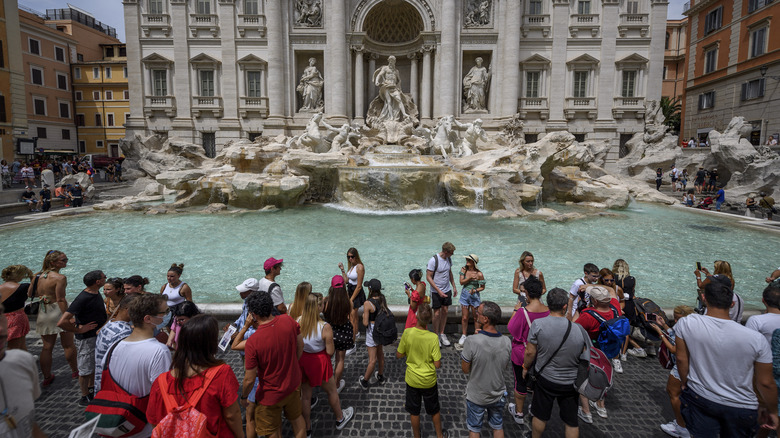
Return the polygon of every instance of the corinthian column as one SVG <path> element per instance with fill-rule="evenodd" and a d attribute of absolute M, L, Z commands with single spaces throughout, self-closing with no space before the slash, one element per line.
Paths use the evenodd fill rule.
<path fill-rule="evenodd" d="M 503 40 L 504 46 L 502 68 L 503 77 L 501 80 L 501 86 L 493 89 L 500 89 L 499 93 L 502 100 L 501 111 L 501 115 L 514 115 L 517 111 L 519 92 L 519 72 L 520 36 L 521 18 L 520 14 L 521 8 L 513 3 L 502 3 L 505 17 L 505 30 L 503 34 L 507 37 Z"/>
<path fill-rule="evenodd" d="M 323 3 L 326 7 L 324 16 L 327 39 L 325 58 L 325 69 L 324 74 L 326 95 L 325 96 L 325 111 L 331 119 L 340 119 L 345 122 L 347 118 L 347 75 L 345 70 L 349 62 L 346 35 L 346 0 L 337 0 Z"/>
<path fill-rule="evenodd" d="M 453 114 L 457 114 L 457 105 L 461 81 L 456 77 L 460 57 L 458 53 L 459 47 L 458 42 L 460 25 L 457 18 L 460 9 L 454 5 L 460 2 L 450 2 L 454 3 L 443 8 L 442 13 L 440 52 L 437 53 L 437 61 L 441 64 L 437 66 L 438 73 L 437 82 L 439 86 L 435 108 L 435 117 Z"/>
<path fill-rule="evenodd" d="M 423 47 L 422 94 L 420 100 L 420 119 L 431 119 L 431 102 L 432 76 L 431 53 L 433 48 L 429 46 Z"/>
<path fill-rule="evenodd" d="M 355 54 L 354 81 L 355 87 L 354 94 L 355 98 L 354 107 L 354 117 L 357 119 L 362 120 L 365 114 L 364 107 L 364 93 L 365 85 L 364 87 L 365 71 L 363 61 L 363 46 L 357 46 L 354 48 Z"/>
<path fill-rule="evenodd" d="M 270 85 L 268 90 L 269 104 L 269 115 L 267 123 L 271 128 L 269 134 L 282 133 L 284 121 L 285 104 L 284 49 L 284 41 L 282 17 L 282 0 L 266 0 L 266 5 L 268 52 L 268 81 Z"/>
<path fill-rule="evenodd" d="M 419 99 L 418 72 L 418 62 L 417 53 L 413 53 L 407 56 L 411 59 L 410 86 L 410 93 L 414 102 L 418 107 L 420 103 Z"/>

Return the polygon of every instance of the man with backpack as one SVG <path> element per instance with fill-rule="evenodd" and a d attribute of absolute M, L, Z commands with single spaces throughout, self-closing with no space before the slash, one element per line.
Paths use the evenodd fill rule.
<path fill-rule="evenodd" d="M 599 268 L 594 264 L 588 263 L 583 266 L 584 273 L 582 277 L 576 280 L 572 285 L 569 292 L 569 297 L 568 306 L 569 312 L 566 317 L 572 321 L 577 311 L 581 311 L 588 305 L 589 297 L 587 294 L 586 289 L 590 284 L 596 284 L 599 278 Z"/>
<path fill-rule="evenodd" d="M 449 242 L 445 242 L 440 253 L 434 255 L 429 261 L 427 265 L 427 280 L 431 287 L 431 306 L 434 312 L 433 319 L 433 330 L 439 337 L 440 341 L 440 345 L 449 346 L 452 344 L 443 332 L 446 324 L 448 308 L 452 303 L 452 297 L 457 295 L 457 289 L 451 269 L 452 263 L 451 258 L 455 251 L 455 246 Z"/>
<path fill-rule="evenodd" d="M 264 263 L 264 268 L 265 276 L 259 282 L 259 290 L 269 293 L 272 299 L 274 308 L 273 315 L 277 315 L 287 313 L 287 308 L 284 302 L 284 297 L 280 286 L 275 282 L 275 278 L 280 275 L 283 264 L 283 259 L 276 259 L 270 256 Z"/>
<path fill-rule="evenodd" d="M 578 411 L 579 394 L 574 384 L 576 380 L 580 361 L 590 361 L 590 341 L 588 335 L 583 328 L 567 319 L 569 297 L 565 289 L 555 288 L 547 292 L 547 305 L 550 311 L 549 317 L 536 319 L 531 323 L 523 364 L 523 378 L 526 378 L 532 367 L 535 374 L 535 379 L 533 395 L 530 411 L 533 416 L 532 425 L 532 438 L 541 438 L 551 416 L 554 402 L 558 402 L 561 420 L 565 423 L 565 437 L 575 437 L 579 436 Z"/>
<path fill-rule="evenodd" d="M 482 328 L 475 334 L 466 338 L 461 356 L 461 369 L 469 378 L 466 388 L 466 418 L 470 438 L 479 438 L 486 413 L 488 424 L 493 431 L 494 438 L 503 437 L 503 410 L 506 403 L 506 385 L 503 374 L 510 364 L 512 346 L 509 337 L 503 336 L 496 328 L 501 320 L 501 309 L 495 302 L 483 301 L 477 309 L 476 317 Z"/>
<path fill-rule="evenodd" d="M 622 365 L 618 356 L 625 341 L 630 332 L 630 323 L 623 315 L 618 300 L 611 297 L 608 290 L 600 286 L 589 286 L 587 292 L 591 298 L 592 307 L 585 308 L 576 322 L 586 330 L 590 338 L 603 353 L 612 361 L 613 369 L 619 373 L 623 372 Z M 593 406 L 600 417 L 607 418 L 607 413 L 603 399 L 595 402 L 583 398 L 580 418 L 589 423 L 593 421 L 589 406 Z"/>
<path fill-rule="evenodd" d="M 729 310 L 733 303 L 732 290 L 721 282 L 710 282 L 704 286 L 704 300 L 708 309 L 707 315 L 690 314 L 675 324 L 677 365 L 683 390 L 681 396 L 681 412 L 691 436 L 700 437 L 724 436 L 737 437 L 753 437 L 761 422 L 764 428 L 775 430 L 778 426 L 777 388 L 773 378 L 772 351 L 764 336 L 730 319 Z"/>

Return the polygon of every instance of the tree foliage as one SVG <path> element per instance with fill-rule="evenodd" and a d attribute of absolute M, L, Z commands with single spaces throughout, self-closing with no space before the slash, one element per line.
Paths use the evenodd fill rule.
<path fill-rule="evenodd" d="M 662 97 L 660 103 L 661 110 L 665 118 L 665 124 L 670 127 L 671 131 L 675 133 L 679 133 L 681 122 L 681 112 L 682 106 L 681 99 L 679 98 L 672 99 L 668 97 Z"/>

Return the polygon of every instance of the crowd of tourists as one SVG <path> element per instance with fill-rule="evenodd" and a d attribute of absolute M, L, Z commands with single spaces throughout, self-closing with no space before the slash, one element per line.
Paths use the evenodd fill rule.
<path fill-rule="evenodd" d="M 387 382 L 384 346 L 397 345 L 395 358 L 405 360 L 405 406 L 414 436 L 420 437 L 422 408 L 430 416 L 438 438 L 450 436 L 441 419 L 437 371 L 442 365 L 441 347 L 452 346 L 445 332 L 448 309 L 456 299 L 463 314 L 457 348 L 460 352 L 460 369 L 469 378 L 465 390 L 465 416 L 470 438 L 477 438 L 485 427 L 502 438 L 504 409 L 517 424 L 530 423 L 530 436 L 541 437 L 557 402 L 566 437 L 579 436 L 579 424 L 609 417 L 604 401 L 612 384 L 612 372 L 621 373 L 629 356 L 656 355 L 669 372 L 667 390 L 675 418 L 660 428 L 674 437 L 765 436 L 778 427 L 778 374 L 780 362 L 780 267 L 767 277 L 762 299 L 767 312 L 750 317 L 745 326 L 741 325 L 743 304 L 728 262 L 716 261 L 712 273 L 699 263 L 694 272 L 698 294 L 696 307 L 677 306 L 670 320 L 653 301 L 636 297 L 637 284 L 625 260 L 619 259 L 609 268 L 587 263 L 569 289 L 549 288 L 530 251 L 522 253 L 512 287 L 518 298 L 511 315 L 505 315 L 497 303 L 481 299 L 489 281 L 479 267 L 479 256 L 467 254 L 459 271 L 453 260 L 455 246 L 447 241 L 423 269 L 412 269 L 405 287 L 410 305 L 400 337 L 378 278 L 368 278 L 357 248 L 348 248 L 346 265 L 338 262 L 340 273 L 332 276 L 327 294 L 314 292 L 309 281 L 298 284 L 292 300 L 287 301 L 277 280 L 284 266 L 282 259 L 267 258 L 262 279 L 248 278 L 235 288 L 244 302 L 239 319 L 221 330 L 215 317 L 200 312 L 189 285 L 182 279 L 184 264 L 171 264 L 159 293 L 145 291 L 150 279 L 137 275 L 126 278 L 108 278 L 100 269 L 83 274 L 84 288 L 70 304 L 66 299 L 67 277 L 60 272 L 69 262 L 62 251 L 48 251 L 37 274 L 21 264 L 2 269 L 0 316 L 0 410 L 0 432 L 15 431 L 20 436 L 46 437 L 35 421 L 34 400 L 55 381 L 51 362 L 58 336 L 73 378 L 78 380 L 81 397 L 73 402 L 85 408 L 86 418 L 97 418 L 99 432 L 112 436 L 165 437 L 202 430 L 219 437 L 280 437 L 284 415 L 297 438 L 313 436 L 312 407 L 320 402 L 313 389 L 320 386 L 338 430 L 348 425 L 356 411 L 341 400 L 346 355 L 355 354 L 357 342 L 366 342 L 367 366 L 354 385 L 364 391 Z M 36 330 L 44 342 L 39 359 L 41 383 L 35 358 L 25 351 L 30 325 L 27 313 L 36 314 Z M 216 353 L 229 347 L 241 355 L 244 371 L 242 381 Z M 510 399 L 503 374 L 510 369 L 515 375 Z M 506 337 L 498 330 L 508 320 Z"/>

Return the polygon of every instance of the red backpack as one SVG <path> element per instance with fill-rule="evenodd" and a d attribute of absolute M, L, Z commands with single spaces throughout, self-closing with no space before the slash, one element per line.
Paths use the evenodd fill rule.
<path fill-rule="evenodd" d="M 607 392 L 612 386 L 613 369 L 611 361 L 602 351 L 595 347 L 590 346 L 590 361 L 580 360 L 577 378 L 575 382 L 575 386 L 580 394 L 586 397 L 590 400 L 602 400 Z"/>
<path fill-rule="evenodd" d="M 162 373 L 156 380 L 167 412 L 167 414 L 153 430 L 152 438 L 171 438 L 183 436 L 189 438 L 216 438 L 217 434 L 212 434 L 207 427 L 207 416 L 199 411 L 195 407 L 203 396 L 219 370 L 226 364 L 208 369 L 205 375 L 203 386 L 194 392 L 183 405 L 179 405 L 173 396 L 166 391 L 169 385 L 170 372 Z"/>
<path fill-rule="evenodd" d="M 118 384 L 110 374 L 110 362 L 113 351 L 120 342 L 116 342 L 108 351 L 105 361 L 106 365 L 102 375 L 102 382 L 101 389 L 87 407 L 85 413 L 86 419 L 90 420 L 99 415 L 98 424 L 94 432 L 101 436 L 114 437 L 122 437 L 131 436 L 139 433 L 143 430 L 147 423 L 145 412 L 148 404 L 149 396 L 139 397 L 132 395 Z"/>

